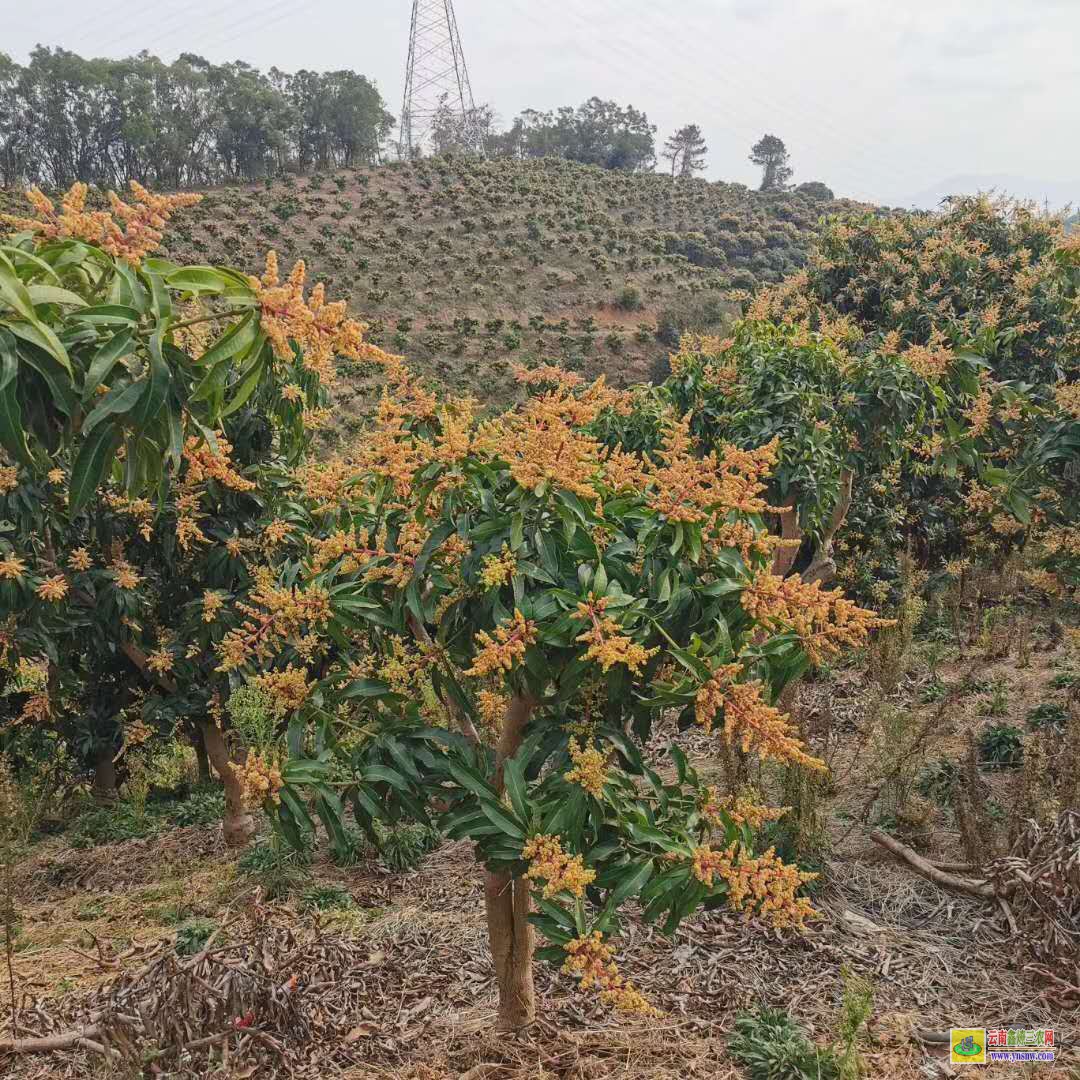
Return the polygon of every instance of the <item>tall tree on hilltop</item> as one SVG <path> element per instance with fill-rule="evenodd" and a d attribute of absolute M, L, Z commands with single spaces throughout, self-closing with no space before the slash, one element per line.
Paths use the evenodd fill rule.
<path fill-rule="evenodd" d="M 789 163 L 789 156 L 783 141 L 774 135 L 766 134 L 752 147 L 750 160 L 764 171 L 760 191 L 782 190 L 793 175 L 793 170 Z"/>
<path fill-rule="evenodd" d="M 650 124 L 646 115 L 631 106 L 623 107 L 614 102 L 594 97 L 577 107 L 562 107 L 554 113 L 525 109 L 508 132 L 493 137 L 491 147 L 494 155 L 525 159 L 557 157 L 614 170 L 630 172 L 650 170 L 655 162 L 655 125 Z"/>
<path fill-rule="evenodd" d="M 688 124 L 677 131 L 667 140 L 664 147 L 663 158 L 671 162 L 671 176 L 691 177 L 696 172 L 705 170 L 705 159 L 708 149 L 699 126 L 695 124 Z"/>

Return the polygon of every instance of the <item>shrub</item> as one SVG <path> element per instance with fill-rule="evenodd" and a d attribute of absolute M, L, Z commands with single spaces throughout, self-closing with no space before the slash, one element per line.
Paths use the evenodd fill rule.
<path fill-rule="evenodd" d="M 617 294 L 615 301 L 615 306 L 621 310 L 629 312 L 641 310 L 643 303 L 640 290 L 636 285 L 628 284 Z"/>

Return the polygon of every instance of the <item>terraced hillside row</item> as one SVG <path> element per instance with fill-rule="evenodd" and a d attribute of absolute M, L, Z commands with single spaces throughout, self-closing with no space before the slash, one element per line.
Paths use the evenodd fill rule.
<path fill-rule="evenodd" d="M 617 385 L 642 380 L 664 361 L 681 328 L 719 323 L 748 289 L 779 279 L 802 264 L 821 217 L 856 205 L 800 192 L 758 193 L 739 185 L 606 171 L 551 158 L 531 162 L 429 159 L 250 186 L 215 189 L 171 230 L 165 255 L 182 262 L 230 263 L 258 273 L 265 251 L 275 247 L 286 266 L 295 258 L 305 258 L 313 275 L 372 324 L 372 340 L 402 354 L 455 390 L 471 389 L 488 401 L 509 393 L 513 360 L 549 359 L 590 374 L 606 372 Z M 343 388 L 345 414 L 360 411 L 359 384 Z M 17 193 L 0 193 L 0 209 L 23 202 Z"/>

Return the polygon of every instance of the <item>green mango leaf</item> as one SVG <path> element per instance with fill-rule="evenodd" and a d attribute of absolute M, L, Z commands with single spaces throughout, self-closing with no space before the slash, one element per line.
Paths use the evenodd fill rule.
<path fill-rule="evenodd" d="M 111 416 L 128 414 L 136 405 L 145 391 L 148 382 L 146 378 L 115 387 L 102 397 L 99 402 L 83 421 L 82 433 L 85 437 L 92 433 L 102 421 Z"/>
<path fill-rule="evenodd" d="M 136 431 L 142 433 L 158 417 L 167 395 L 171 380 L 171 373 L 162 355 L 163 330 L 159 328 L 152 336 L 149 343 L 150 361 L 146 388 L 132 412 L 132 421 Z"/>
<path fill-rule="evenodd" d="M 608 902 L 612 908 L 617 907 L 631 897 L 637 894 L 646 884 L 652 876 L 654 867 L 652 860 L 645 860 L 638 863 L 631 863 L 619 883 L 612 892 Z"/>
<path fill-rule="evenodd" d="M 362 773 L 362 779 L 370 783 L 384 782 L 401 791 L 407 792 L 409 788 L 408 782 L 396 771 L 386 766 L 375 764 L 366 767 Z"/>
<path fill-rule="evenodd" d="M 117 362 L 134 350 L 135 338 L 131 329 L 125 329 L 118 332 L 98 349 L 90 363 L 84 382 L 82 400 L 84 404 L 94 397 L 98 386 L 103 384 Z"/>
<path fill-rule="evenodd" d="M 17 461 L 25 465 L 33 465 L 33 459 L 28 449 L 17 392 L 18 363 L 15 338 L 0 326 L 0 445 Z"/>
<path fill-rule="evenodd" d="M 195 358 L 200 365 L 212 369 L 222 361 L 241 354 L 250 347 L 255 340 L 258 333 L 258 326 L 255 310 L 247 313 L 224 333 L 202 356 Z M 193 394 L 193 400 L 198 400 Z"/>
<path fill-rule="evenodd" d="M 63 346 L 52 329 L 38 318 L 27 288 L 18 277 L 13 265 L 4 254 L 0 252 L 0 301 L 13 310 L 25 321 L 27 330 L 33 333 L 32 339 L 50 354 L 66 371 L 70 378 L 73 374 L 70 361 Z"/>
<path fill-rule="evenodd" d="M 77 294 L 63 288 L 47 285 L 34 284 L 27 286 L 27 293 L 33 305 L 54 304 L 78 307 L 82 308 L 87 306 L 86 301 Z"/>
<path fill-rule="evenodd" d="M 73 469 L 69 489 L 69 512 L 73 518 L 91 501 L 112 462 L 121 440 L 118 432 L 109 425 L 99 429 L 84 439 Z"/>
<path fill-rule="evenodd" d="M 504 778 L 506 786 L 514 811 L 523 822 L 527 822 L 531 816 L 526 789 L 523 766 L 517 755 L 504 763 Z"/>
<path fill-rule="evenodd" d="M 265 341 L 264 346 L 259 349 L 258 356 L 255 361 L 241 377 L 238 388 L 232 399 L 221 411 L 220 418 L 225 418 L 238 410 L 245 405 L 258 386 L 266 366 L 269 351 L 265 346 Z"/>
<path fill-rule="evenodd" d="M 513 815 L 500 803 L 488 798 L 482 798 L 479 803 L 485 816 L 505 834 L 516 840 L 525 841 L 525 830 Z M 516 857 L 521 857 L 519 852 Z"/>

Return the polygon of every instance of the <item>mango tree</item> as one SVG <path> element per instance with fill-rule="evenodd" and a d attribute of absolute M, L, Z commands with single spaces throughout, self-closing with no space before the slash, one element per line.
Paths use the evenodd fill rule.
<path fill-rule="evenodd" d="M 57 207 L 37 191 L 30 194 L 36 216 L 6 220 L 15 233 L 0 249 L 0 474 L 0 611 L 12 722 L 53 726 L 98 770 L 98 787 L 106 793 L 116 785 L 112 767 L 123 740 L 142 739 L 153 729 L 181 727 L 209 754 L 227 786 L 227 840 L 243 841 L 251 829 L 220 725 L 231 687 L 212 646 L 229 631 L 229 603 L 256 586 L 250 567 L 288 539 L 292 473 L 308 447 L 311 427 L 325 417 L 325 386 L 334 374 L 334 356 L 366 356 L 361 326 L 345 318 L 343 305 L 326 303 L 320 286 L 305 300 L 302 263 L 283 284 L 272 257 L 262 280 L 225 267 L 183 267 L 151 256 L 169 214 L 197 200 L 197 196 L 154 196 L 134 184 L 134 203 L 111 196 L 111 210 L 87 210 L 87 189 L 77 184 Z"/>
<path fill-rule="evenodd" d="M 548 942 L 540 954 L 620 1008 L 650 1011 L 638 990 L 618 974 L 607 938 L 618 929 L 621 905 L 633 898 L 670 933 L 698 906 L 726 905 L 779 926 L 800 926 L 812 912 L 799 890 L 808 877 L 756 845 L 756 829 L 778 813 L 707 785 L 690 766 L 669 727 L 658 759 L 645 749 L 665 712 L 748 751 L 821 769 L 772 702 L 807 665 L 864 640 L 879 620 L 833 592 L 770 572 L 776 541 L 764 528 L 766 478 L 780 451 L 776 441 L 751 451 L 725 446 L 703 454 L 683 417 L 667 415 L 660 445 L 648 456 L 602 444 L 593 428 L 603 415 L 629 408 L 625 396 L 549 368 L 522 375 L 535 392 L 521 407 L 491 420 L 478 420 L 469 401 L 436 402 L 394 363 L 387 367 L 396 388 L 381 401 L 377 423 L 349 464 L 314 466 L 307 476 L 309 550 L 299 564 L 286 560 L 240 627 L 220 642 L 223 665 L 245 674 L 287 722 L 287 736 L 266 754 L 267 806 L 283 832 L 299 844 L 320 815 L 334 843 L 345 845 L 343 821 L 348 810 L 362 829 L 404 818 L 435 822 L 449 838 L 470 839 L 484 870 L 486 918 L 499 991 L 499 1027 L 527 1025 L 535 1013 L 532 967 L 536 929 Z"/>

